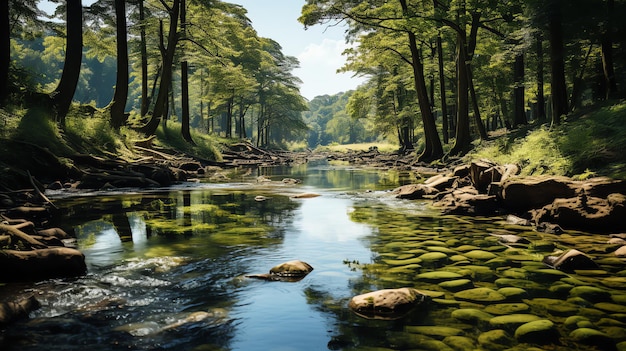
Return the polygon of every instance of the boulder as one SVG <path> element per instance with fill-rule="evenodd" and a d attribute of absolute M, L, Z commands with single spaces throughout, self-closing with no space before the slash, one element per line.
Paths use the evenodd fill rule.
<path fill-rule="evenodd" d="M 0 250 L 0 280 L 7 281 L 27 281 L 60 277 L 78 276 L 84 274 L 86 271 L 85 257 L 81 252 L 73 248 L 61 247 L 55 247 L 51 248 L 39 249 L 28 251 L 6 250 Z"/>
<path fill-rule="evenodd" d="M 622 194 L 609 194 L 607 198 L 590 197 L 584 194 L 576 197 L 570 198 L 555 199 L 552 203 L 540 209 L 533 214 L 533 219 L 536 223 L 547 222 L 556 223 L 565 228 L 585 229 L 595 232 L 601 232 L 622 230 L 626 229 L 626 225 L 623 220 L 626 215 L 626 196 Z"/>
<path fill-rule="evenodd" d="M 440 192 L 435 188 L 422 184 L 409 184 L 398 187 L 391 192 L 396 195 L 396 198 L 413 200 L 414 199 L 420 199 L 425 197 L 423 196 L 432 195 Z"/>
<path fill-rule="evenodd" d="M 385 289 L 355 296 L 349 301 L 349 308 L 358 315 L 370 319 L 375 319 L 392 320 L 401 318 L 413 309 L 429 300 L 428 296 L 413 288 L 400 288 L 396 289 Z"/>
<path fill-rule="evenodd" d="M 599 267 L 592 259 L 592 258 L 579 251 L 575 249 L 571 249 L 559 256 L 548 256 L 544 257 L 543 262 L 549 266 L 556 269 L 566 272 L 573 272 L 577 270 L 582 270 L 599 269 Z"/>
<path fill-rule="evenodd" d="M 518 211 L 523 210 L 528 210 L 536 208 L 540 208 L 551 203 L 557 198 L 570 198 L 576 196 L 576 182 L 567 177 L 551 176 L 530 176 L 526 177 L 511 177 L 502 182 L 500 186 L 499 196 L 502 200 L 502 204 L 507 208 Z"/>

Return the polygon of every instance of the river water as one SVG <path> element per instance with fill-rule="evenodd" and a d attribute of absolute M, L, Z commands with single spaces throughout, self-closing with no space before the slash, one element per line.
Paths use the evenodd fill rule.
<path fill-rule="evenodd" d="M 522 343 L 513 336 L 520 323 L 491 323 L 492 317 L 523 314 L 554 322 L 552 340 L 537 340 L 542 348 L 562 350 L 616 349 L 626 338 L 626 291 L 624 263 L 596 247 L 607 238 L 586 233 L 570 232 L 558 238 L 507 224 L 500 218 L 466 218 L 441 216 L 425 202 L 397 200 L 388 191 L 399 185 L 415 181 L 409 173 L 363 170 L 323 163 L 281 168 L 265 168 L 246 174 L 231 174 L 228 183 L 187 183 L 153 192 L 87 193 L 79 197 L 50 194 L 63 214 L 54 225 L 76 234 L 79 249 L 85 254 L 89 272 L 82 277 L 0 287 L 0 292 L 34 294 L 43 305 L 28 318 L 2 330 L 0 345 L 1 350 L 400 350 L 525 349 L 534 343 Z M 434 298 L 430 306 L 416 311 L 397 321 L 366 320 L 351 313 L 346 306 L 352 296 L 373 290 L 409 286 L 424 290 Z M 580 245 L 584 248 L 595 248 L 603 267 L 592 274 L 568 275 L 548 270 L 540 262 L 544 255 L 566 245 Z M 269 282 L 245 277 L 249 274 L 266 273 L 276 264 L 295 259 L 307 261 L 315 270 L 298 282 Z M 504 300 L 480 301 L 460 297 L 457 292 L 471 288 L 517 288 L 519 293 Z M 604 335 L 582 343 L 570 334 L 581 327 L 567 320 L 574 315 L 589 322 L 583 325 Z M 521 248 L 501 245 L 495 235 L 512 233 L 525 235 L 534 245 Z M 458 309 L 488 311 L 489 318 L 463 318 L 452 314 Z M 572 289 L 579 286 L 603 289 L 607 294 L 572 296 Z M 471 287 L 455 288 L 440 283 L 467 279 Z M 425 277 L 423 273 L 444 271 L 457 274 L 452 277 Z M 281 180 L 287 177 L 302 180 L 301 185 L 284 184 Z M 424 253 L 443 253 L 443 259 L 427 259 Z M 301 193 L 317 193 L 319 197 L 293 198 Z M 255 201 L 255 196 L 266 196 L 266 201 Z M 260 183 L 259 176 L 273 181 Z"/>

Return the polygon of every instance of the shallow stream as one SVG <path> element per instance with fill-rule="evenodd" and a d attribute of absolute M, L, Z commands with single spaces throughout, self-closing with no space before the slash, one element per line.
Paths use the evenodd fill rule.
<path fill-rule="evenodd" d="M 0 294 L 17 292 L 36 295 L 43 307 L 0 333 L 0 350 L 481 350 L 541 350 L 626 350 L 626 264 L 612 255 L 607 236 L 568 231 L 560 236 L 535 232 L 529 228 L 507 224 L 502 217 L 482 218 L 442 216 L 426 202 L 395 199 L 389 189 L 415 180 L 408 174 L 391 171 L 369 171 L 325 164 L 311 164 L 287 168 L 270 168 L 232 177 L 228 183 L 191 183 L 153 192 L 94 193 L 76 197 L 51 194 L 64 215 L 54 225 L 75 233 L 88 265 L 88 274 L 82 277 L 0 287 Z M 408 286 L 416 288 L 433 297 L 431 304 L 395 321 L 366 320 L 350 312 L 346 305 L 352 296 L 373 290 Z M 541 264 L 544 256 L 574 247 L 593 256 L 601 269 L 567 274 Z M 246 278 L 246 274 L 267 273 L 272 266 L 294 259 L 306 260 L 315 270 L 298 282 L 270 282 Z M 542 337 L 530 341 L 515 334 L 522 323 L 544 319 L 553 324 Z M 527 238 L 531 243 L 518 246 L 501 244 L 498 235 L 513 234 Z M 288 177 L 302 180 L 302 184 L 286 184 L 280 181 Z M 317 193 L 318 197 L 292 198 L 300 193 Z M 478 288 L 485 288 L 479 296 L 467 293 Z M 267 177 L 271 182 L 257 182 L 257 176 Z M 256 196 L 266 196 L 266 201 L 255 201 Z"/>

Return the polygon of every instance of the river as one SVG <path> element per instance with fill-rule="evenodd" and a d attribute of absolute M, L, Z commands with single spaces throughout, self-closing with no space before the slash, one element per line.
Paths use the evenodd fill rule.
<path fill-rule="evenodd" d="M 78 196 L 51 195 L 63 214 L 54 224 L 75 234 L 87 261 L 88 273 L 83 277 L 4 286 L 2 290 L 36 295 L 43 306 L 27 318 L 1 331 L 1 350 L 454 350 L 501 345 L 502 349 L 528 348 L 513 336 L 519 323 L 491 324 L 492 317 L 522 314 L 554 322 L 555 341 L 537 341 L 557 350 L 586 349 L 569 334 L 578 328 L 567 323 L 568 317 L 579 316 L 592 328 L 608 336 L 597 348 L 613 347 L 626 339 L 626 284 L 614 279 L 611 287 L 604 279 L 625 277 L 623 264 L 606 256 L 601 271 L 588 275 L 568 275 L 544 269 L 540 261 L 543 255 L 556 249 L 550 242 L 558 239 L 524 228 L 508 225 L 500 218 L 466 218 L 441 216 L 424 201 L 396 200 L 388 190 L 416 180 L 407 172 L 366 170 L 322 163 L 260 169 L 250 173 L 232 175 L 227 183 L 192 182 L 154 191 L 100 192 Z M 433 295 L 432 305 L 397 321 L 366 320 L 348 311 L 347 302 L 354 295 L 378 289 L 411 286 Z M 424 278 L 423 272 L 452 272 L 459 275 L 449 281 L 468 280 L 472 288 L 518 288 L 521 294 L 503 300 L 478 302 L 462 298 L 450 285 L 442 285 L 446 278 Z M 298 282 L 271 282 L 247 278 L 246 274 L 265 273 L 276 264 L 295 259 L 307 261 L 315 270 Z M 537 245 L 515 249 L 500 244 L 493 234 L 520 233 Z M 601 298 L 570 295 L 575 286 L 600 287 L 609 292 Z M 488 311 L 489 320 L 454 317 L 452 312 L 459 309 Z M 594 235 L 578 232 L 565 234 L 592 245 L 602 240 Z M 503 340 L 488 343 L 483 339 L 495 330 L 503 330 Z M 430 252 L 444 253 L 444 259 L 430 261 L 419 257 Z M 300 179 L 302 184 L 283 184 L 282 178 Z M 317 193 L 317 197 L 293 198 L 300 193 Z M 272 182 L 258 182 L 260 175 Z M 264 196 L 266 201 L 255 201 L 256 196 Z"/>

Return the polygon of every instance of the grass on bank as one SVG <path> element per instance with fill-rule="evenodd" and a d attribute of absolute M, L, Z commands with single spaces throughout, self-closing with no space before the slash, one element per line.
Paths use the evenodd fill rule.
<path fill-rule="evenodd" d="M 596 176 L 606 176 L 617 179 L 626 179 L 626 102 L 621 101 L 587 112 L 572 113 L 560 126 L 529 126 L 506 134 L 492 140 L 480 142 L 465 158 L 469 160 L 484 158 L 500 163 L 514 163 L 520 166 L 524 175 L 538 175 L 542 174 L 565 175 L 580 179 Z"/>

